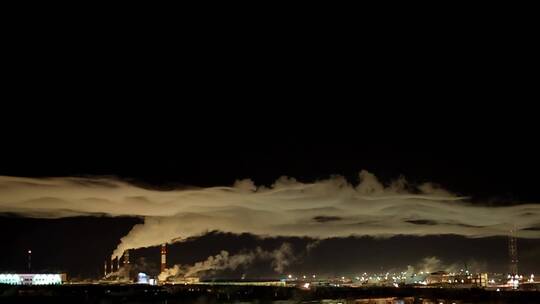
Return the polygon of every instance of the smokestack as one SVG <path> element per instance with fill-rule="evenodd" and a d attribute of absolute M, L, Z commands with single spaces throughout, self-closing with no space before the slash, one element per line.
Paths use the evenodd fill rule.
<path fill-rule="evenodd" d="M 104 277 L 106 277 L 108 272 L 108 265 L 107 260 L 105 260 L 104 265 Z"/>
<path fill-rule="evenodd" d="M 111 259 L 111 272 L 115 272 L 116 271 L 114 265 L 115 265 L 114 260 L 116 259 L 112 258 L 114 259 Z"/>
<path fill-rule="evenodd" d="M 129 280 L 130 278 L 131 268 L 129 254 L 129 250 L 125 250 L 123 254 L 123 260 L 122 264 L 124 268 L 123 279 L 125 279 Z"/>
<path fill-rule="evenodd" d="M 117 257 L 117 271 L 119 271 L 121 266 L 120 264 L 121 260 L 121 258 L 119 257 Z"/>
<path fill-rule="evenodd" d="M 161 272 L 164 272 L 166 268 L 167 268 L 166 263 L 167 250 L 166 243 L 163 243 L 161 246 Z"/>
<path fill-rule="evenodd" d="M 32 251 L 30 250 L 28 250 L 28 271 L 31 272 L 31 257 Z"/>

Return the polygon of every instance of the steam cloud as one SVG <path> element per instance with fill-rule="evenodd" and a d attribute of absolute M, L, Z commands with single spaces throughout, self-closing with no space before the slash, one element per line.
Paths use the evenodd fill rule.
<path fill-rule="evenodd" d="M 340 175 L 312 183 L 303 183 L 288 177 L 279 178 L 271 187 L 257 186 L 249 179 L 238 181 L 231 187 L 218 187 L 163 191 L 142 188 L 122 181 L 104 178 L 54 178 L 38 179 L 0 176 L 0 212 L 8 212 L 30 217 L 56 218 L 81 215 L 144 216 L 144 223 L 135 226 L 121 241 L 112 257 L 119 256 L 127 249 L 158 245 L 176 238 L 182 239 L 203 234 L 215 230 L 236 233 L 247 232 L 264 236 L 304 236 L 319 238 L 364 235 L 387 237 L 399 234 L 416 236 L 450 234 L 472 237 L 504 236 L 514 224 L 518 229 L 518 236 L 524 238 L 540 238 L 540 204 L 525 204 L 501 207 L 474 205 L 464 197 L 459 197 L 429 183 L 414 187 L 407 184 L 403 176 L 386 186 L 379 182 L 374 175 L 366 171 L 360 171 L 360 184 L 353 185 Z"/>
<path fill-rule="evenodd" d="M 437 257 L 433 256 L 423 258 L 421 262 L 414 267 L 408 265 L 408 269 L 411 270 L 412 268 L 412 273 L 416 273 L 421 272 L 428 273 L 438 271 L 454 272 L 458 272 L 466 267 L 464 266 L 467 265 L 467 267 L 472 273 L 476 273 L 486 271 L 487 267 L 486 263 L 479 262 L 475 260 L 469 260 L 466 264 L 460 264 L 456 263 L 450 264 L 446 264 Z"/>
<path fill-rule="evenodd" d="M 284 268 L 290 264 L 294 259 L 292 248 L 289 243 L 283 243 L 279 248 L 273 251 L 266 251 L 258 247 L 253 251 L 241 253 L 234 255 L 230 255 L 229 252 L 223 250 L 219 254 L 209 257 L 204 261 L 198 262 L 191 266 L 174 265 L 174 267 L 167 269 L 159 275 L 159 280 L 165 280 L 170 277 L 189 277 L 194 276 L 202 272 L 226 270 L 227 269 L 234 270 L 241 266 L 247 266 L 258 260 L 270 260 L 274 271 L 279 273 L 283 273 Z"/>

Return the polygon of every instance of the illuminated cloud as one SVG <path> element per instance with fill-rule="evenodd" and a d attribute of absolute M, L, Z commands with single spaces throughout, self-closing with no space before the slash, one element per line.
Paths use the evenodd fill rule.
<path fill-rule="evenodd" d="M 352 185 L 340 175 L 312 183 L 303 183 L 292 178 L 282 177 L 269 187 L 257 186 L 250 180 L 237 181 L 232 187 L 218 187 L 162 191 L 143 188 L 118 180 L 102 178 L 56 178 L 38 179 L 0 176 L 0 212 L 9 212 L 31 217 L 55 218 L 80 215 L 135 216 L 145 217 L 144 223 L 136 225 L 121 241 L 113 256 L 120 255 L 125 249 L 152 246 L 177 238 L 182 239 L 215 230 L 237 233 L 247 232 L 264 236 L 305 236 L 319 238 L 364 235 L 383 237 L 398 235 L 429 235 L 452 234 L 469 237 L 506 236 L 511 226 L 517 225 L 520 238 L 540 238 L 540 204 L 525 204 L 500 207 L 485 206 L 468 202 L 466 198 L 457 196 L 429 183 L 415 187 L 408 185 L 403 176 L 385 187 L 372 173 L 361 171 L 359 185 Z"/>

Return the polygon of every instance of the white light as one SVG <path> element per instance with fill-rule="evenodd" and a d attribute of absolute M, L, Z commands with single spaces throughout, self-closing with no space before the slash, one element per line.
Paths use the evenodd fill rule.
<path fill-rule="evenodd" d="M 309 289 L 310 285 L 310 283 L 306 283 L 302 286 L 304 287 L 302 288 Z"/>
<path fill-rule="evenodd" d="M 28 254 L 31 254 L 33 252 L 30 250 L 28 250 Z"/>
<path fill-rule="evenodd" d="M 289 273 L 288 278 L 291 279 L 292 277 L 291 273 L 290 275 Z"/>

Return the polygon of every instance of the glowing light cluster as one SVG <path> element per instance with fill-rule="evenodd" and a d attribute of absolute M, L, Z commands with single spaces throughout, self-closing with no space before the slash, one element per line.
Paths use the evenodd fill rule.
<path fill-rule="evenodd" d="M 18 285 L 21 284 L 21 279 L 19 275 L 15 274 L 0 274 L 0 284 Z"/>
<path fill-rule="evenodd" d="M 62 274 L 0 274 L 0 284 L 19 285 L 53 285 L 62 284 Z"/>
<path fill-rule="evenodd" d="M 147 274 L 145 273 L 138 273 L 137 279 L 137 283 L 142 284 L 149 284 L 149 279 Z"/>
<path fill-rule="evenodd" d="M 57 274 L 37 274 L 33 276 L 32 280 L 32 284 L 35 285 L 54 285 L 61 284 L 62 282 L 61 275 Z"/>

